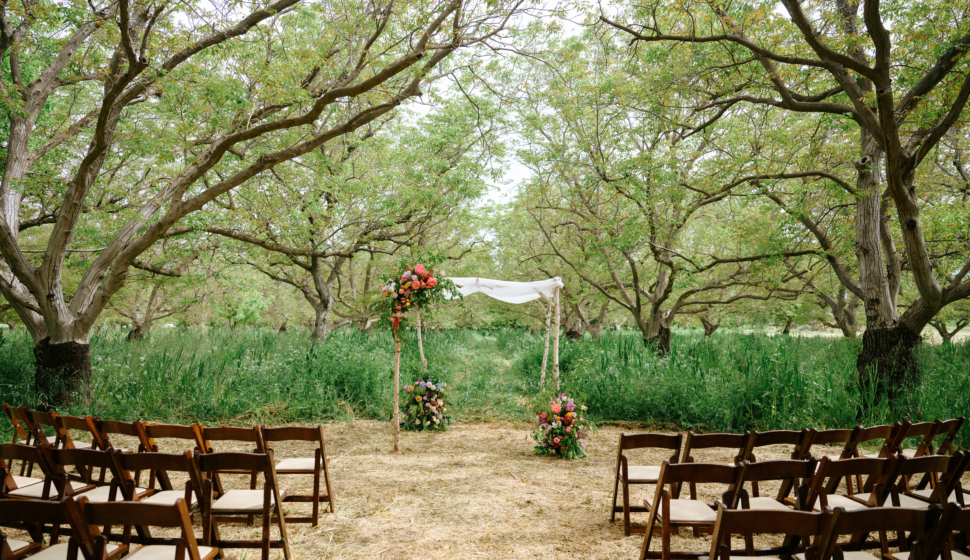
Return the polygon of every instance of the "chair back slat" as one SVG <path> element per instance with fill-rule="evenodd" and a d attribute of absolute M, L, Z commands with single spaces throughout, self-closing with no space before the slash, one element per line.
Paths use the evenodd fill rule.
<path fill-rule="evenodd" d="M 740 467 L 709 463 L 673 463 L 664 460 L 658 485 L 689 482 L 700 483 L 714 483 L 731 485 L 736 482 Z"/>
<path fill-rule="evenodd" d="M 241 427 L 219 426 L 220 427 L 202 427 L 201 432 L 202 439 L 205 443 L 207 453 L 212 453 L 214 450 L 211 443 L 215 441 L 222 442 L 246 442 L 255 444 L 253 452 L 258 453 L 266 452 L 259 426 L 245 427 Z"/>
<path fill-rule="evenodd" d="M 196 454 L 197 463 L 202 474 L 231 470 L 239 470 L 268 473 L 273 471 L 272 452 L 262 453 L 246 453 L 227 452 L 223 453 Z"/>
<path fill-rule="evenodd" d="M 323 442 L 323 433 L 321 425 L 310 427 L 297 426 L 269 427 L 262 425 L 261 430 L 264 445 L 270 442 L 287 441 L 296 441 L 319 442 Z"/>
<path fill-rule="evenodd" d="M 646 448 L 668 449 L 676 451 L 675 456 L 679 455 L 680 450 L 683 439 L 683 434 L 668 434 L 648 433 L 630 434 L 620 433 L 619 448 L 623 450 Z"/>
<path fill-rule="evenodd" d="M 159 451 L 158 445 L 156 440 L 163 439 L 173 439 L 189 441 L 204 453 L 206 452 L 206 446 L 201 434 L 201 427 L 197 424 L 193 424 L 186 426 L 182 425 L 164 424 L 145 424 L 143 427 L 147 442 L 150 446 L 149 451 Z M 183 448 L 178 451 L 184 451 Z"/>
<path fill-rule="evenodd" d="M 26 444 L 30 444 L 30 436 L 25 429 L 21 420 L 16 413 L 15 409 L 8 404 L 1 404 L 5 414 L 13 427 L 14 433 L 11 443 L 18 443 L 18 440 L 22 440 Z"/>

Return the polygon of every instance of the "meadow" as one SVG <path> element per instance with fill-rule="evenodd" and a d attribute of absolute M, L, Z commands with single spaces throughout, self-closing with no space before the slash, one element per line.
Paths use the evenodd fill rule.
<path fill-rule="evenodd" d="M 310 344 L 306 330 L 280 333 L 266 328 L 157 329 L 142 341 L 128 343 L 123 330 L 102 329 L 92 339 L 93 403 L 60 411 L 67 414 L 91 414 L 102 418 L 205 423 L 311 423 L 360 419 L 388 420 L 391 412 L 393 343 L 389 331 L 338 330 L 325 343 Z M 689 331 L 674 332 L 671 355 L 660 359 L 632 333 L 609 332 L 600 339 L 563 340 L 561 350 L 562 388 L 588 406 L 587 416 L 597 423 L 635 423 L 673 429 L 740 432 L 749 429 L 823 428 L 855 426 L 860 405 L 873 397 L 859 391 L 855 363 L 859 341 L 724 333 L 707 338 Z M 449 383 L 452 405 L 449 412 L 454 421 L 528 423 L 547 396 L 538 393 L 543 339 L 522 330 L 451 330 L 424 336 L 431 373 Z M 970 343 L 938 346 L 924 345 L 922 383 L 911 397 L 921 419 L 948 418 L 970 413 Z M 20 405 L 34 405 L 32 343 L 24 330 L 3 331 L 0 341 L 0 401 Z M 421 376 L 414 333 L 407 331 L 402 358 L 402 386 Z M 883 402 L 870 402 L 866 425 L 898 420 Z M 965 449 L 970 443 L 970 432 L 964 430 L 958 444 Z M 10 427 L 2 423 L 0 429 L 6 439 Z"/>

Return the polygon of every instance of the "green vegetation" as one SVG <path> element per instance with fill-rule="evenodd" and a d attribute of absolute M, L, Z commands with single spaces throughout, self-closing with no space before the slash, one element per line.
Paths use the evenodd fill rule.
<path fill-rule="evenodd" d="M 334 332 L 326 342 L 311 345 L 307 331 L 276 332 L 269 329 L 240 327 L 232 329 L 158 329 L 137 343 L 126 342 L 125 330 L 101 330 L 92 340 L 94 405 L 77 404 L 61 412 L 119 419 L 142 418 L 157 421 L 221 423 L 304 423 L 361 417 L 388 420 L 391 408 L 393 343 L 387 330 L 364 334 L 350 328 Z M 853 426 L 862 401 L 855 366 L 859 341 L 719 333 L 709 337 L 675 330 L 671 355 L 662 359 L 642 344 L 639 333 L 608 332 L 601 339 L 563 340 L 561 356 L 563 389 L 589 406 L 588 416 L 595 421 L 633 421 L 668 424 L 707 431 Z M 456 421 L 499 419 L 531 421 L 532 409 L 546 398 L 537 394 L 543 338 L 514 330 L 453 330 L 426 334 L 425 346 L 432 374 L 448 383 L 453 404 L 448 411 Z M 970 343 L 938 346 L 923 345 L 923 385 L 914 397 L 924 419 L 955 417 L 970 411 Z M 34 403 L 31 341 L 23 329 L 5 332 L 0 347 L 0 401 L 30 405 Z M 421 372 L 413 330 L 406 333 L 402 363 L 403 382 L 413 381 Z M 866 425 L 896 420 L 884 402 L 870 404 Z M 958 443 L 962 448 L 970 445 L 967 431 Z M 9 438 L 9 425 L 0 429 Z"/>

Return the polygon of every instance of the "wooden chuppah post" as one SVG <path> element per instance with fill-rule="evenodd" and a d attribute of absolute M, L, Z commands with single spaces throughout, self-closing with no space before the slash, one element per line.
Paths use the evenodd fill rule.
<path fill-rule="evenodd" d="M 397 322 L 395 319 L 395 324 L 393 329 L 395 346 L 394 367 L 394 393 L 393 418 L 394 452 L 399 452 L 400 420 L 399 395 L 400 364 L 401 348 L 401 342 Z"/>
<path fill-rule="evenodd" d="M 540 378 L 540 393 L 544 388 L 544 383 L 546 371 L 549 350 L 550 332 L 550 324 L 553 307 L 553 302 L 542 296 L 541 299 L 546 300 L 548 306 L 543 306 L 546 313 L 545 324 L 545 336 L 544 353 L 541 367 Z"/>
<path fill-rule="evenodd" d="M 553 345 L 553 378 L 556 392 L 560 392 L 559 372 L 559 344 L 561 316 L 560 301 L 560 287 L 557 286 L 554 291 L 555 321 L 555 333 Z"/>
<path fill-rule="evenodd" d="M 423 348 L 422 329 L 423 331 L 421 312 L 419 307 L 415 307 L 416 318 L 417 322 L 417 339 L 420 358 L 423 368 L 423 372 L 427 374 L 427 365 L 428 363 Z"/>

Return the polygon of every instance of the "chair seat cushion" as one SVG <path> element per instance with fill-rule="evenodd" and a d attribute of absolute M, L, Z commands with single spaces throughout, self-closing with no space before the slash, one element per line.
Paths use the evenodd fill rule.
<path fill-rule="evenodd" d="M 65 560 L 68 556 L 68 543 L 64 542 L 49 547 L 29 557 L 31 560 Z M 114 544 L 107 544 L 107 553 L 110 554 L 120 548 L 120 545 Z"/>
<path fill-rule="evenodd" d="M 256 513 L 263 511 L 263 502 L 264 490 L 229 490 L 212 505 L 212 511 L 215 513 Z M 271 508 L 275 505 L 275 497 L 272 493 L 270 496 Z"/>
<path fill-rule="evenodd" d="M 75 449 L 90 449 L 92 448 L 92 444 L 88 442 L 87 442 L 72 440 L 72 443 Z"/>
<path fill-rule="evenodd" d="M 671 522 L 678 523 L 697 523 L 699 524 L 716 522 L 717 516 L 716 511 L 706 504 L 698 500 L 691 500 L 673 499 L 669 501 L 671 511 L 670 518 Z M 645 500 L 648 507 L 652 507 L 652 499 Z M 658 516 L 664 514 L 661 506 L 658 512 Z"/>
<path fill-rule="evenodd" d="M 153 545 L 142 547 L 125 557 L 126 560 L 182 560 L 175 557 L 177 546 Z M 216 549 L 204 546 L 198 546 L 198 550 L 200 557 L 204 559 L 215 555 Z"/>
<path fill-rule="evenodd" d="M 296 472 L 314 474 L 314 458 L 289 458 L 281 461 L 275 466 L 277 473 L 284 472 L 284 474 L 292 474 Z M 321 471 L 322 469 L 322 462 L 321 464 Z"/>
<path fill-rule="evenodd" d="M 774 499 L 769 497 L 751 497 L 749 500 L 751 510 L 767 510 L 790 511 L 788 507 Z"/>
<path fill-rule="evenodd" d="M 13 475 L 14 482 L 18 488 L 22 488 L 33 484 L 37 484 L 43 482 L 43 479 L 41 479 L 30 477 L 25 477 Z"/>
<path fill-rule="evenodd" d="M 910 493 L 926 498 L 930 498 L 933 492 L 933 488 L 925 488 L 927 489 L 916 490 Z M 956 498 L 956 491 L 950 493 L 948 500 L 949 503 L 957 503 Z M 901 497 L 901 503 L 902 501 L 902 495 Z"/>
<path fill-rule="evenodd" d="M 8 493 L 8 495 L 13 496 L 39 499 L 43 497 L 43 484 L 34 484 L 23 488 L 19 488 L 13 491 Z M 76 493 L 81 491 L 88 486 L 78 482 L 70 482 L 72 488 Z M 50 490 L 50 498 L 57 498 L 57 492 L 56 488 L 52 483 Z"/>
<path fill-rule="evenodd" d="M 868 507 L 846 496 L 835 494 L 827 496 L 827 503 L 830 508 L 842 507 L 847 511 L 866 509 Z M 814 509 L 816 511 L 821 511 L 820 506 L 820 502 L 817 500 Z M 856 496 L 861 499 L 868 499 L 868 494 L 861 494 Z"/>
<path fill-rule="evenodd" d="M 952 550 L 952 556 L 953 560 L 970 560 L 970 556 L 968 556 L 958 551 Z M 910 552 L 897 552 L 890 555 L 897 560 L 908 560 L 910 556 Z"/>
<path fill-rule="evenodd" d="M 628 466 L 628 479 L 630 482 L 641 483 L 655 482 L 659 479 L 660 471 L 660 466 Z"/>
<path fill-rule="evenodd" d="M 880 558 L 878 557 L 863 551 L 843 551 L 844 560 L 880 560 Z M 797 560 L 805 560 L 805 553 L 799 553 L 792 556 Z"/>
<path fill-rule="evenodd" d="M 106 486 L 97 487 L 82 494 L 92 503 L 105 503 L 109 501 L 110 495 L 110 486 L 106 485 Z M 118 501 L 124 501 L 124 495 L 120 488 L 116 491 L 115 500 Z M 146 489 L 138 488 L 136 491 L 136 495 L 140 496 L 149 491 Z"/>
<path fill-rule="evenodd" d="M 185 492 L 181 490 L 166 490 L 164 491 L 158 491 L 150 496 L 139 501 L 141 503 L 145 503 L 167 505 L 172 505 L 180 498 L 184 499 L 185 495 Z M 198 498 L 194 492 L 192 494 L 192 501 L 188 505 L 190 509 L 198 504 Z"/>
<path fill-rule="evenodd" d="M 908 458 L 914 458 L 917 451 L 916 449 L 902 449 L 902 454 Z"/>
<path fill-rule="evenodd" d="M 10 548 L 11 552 L 15 553 L 19 550 L 21 550 L 31 545 L 31 542 L 23 541 L 12 539 L 8 539 L 6 542 Z"/>

